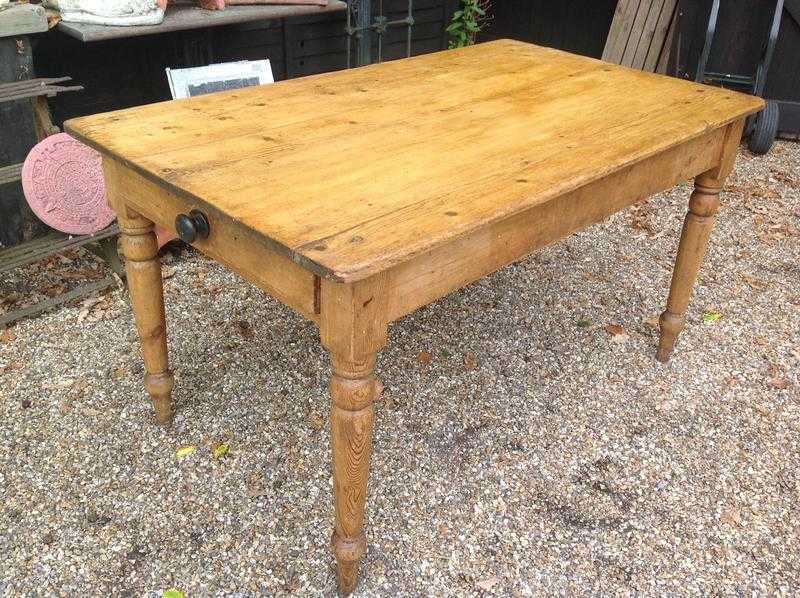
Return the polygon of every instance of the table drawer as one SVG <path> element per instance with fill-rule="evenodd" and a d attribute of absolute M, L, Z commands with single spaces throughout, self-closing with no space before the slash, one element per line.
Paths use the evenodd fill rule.
<path fill-rule="evenodd" d="M 180 214 L 189 214 L 192 209 L 200 210 L 208 220 L 209 232 L 207 238 L 197 237 L 192 245 L 255 284 L 276 298 L 313 321 L 318 321 L 319 277 L 253 235 L 245 226 L 189 199 L 181 197 L 160 187 L 144 177 L 110 158 L 104 158 L 103 167 L 108 189 L 109 202 L 117 212 L 124 206 L 134 210 L 154 223 L 175 232 L 175 219 Z"/>

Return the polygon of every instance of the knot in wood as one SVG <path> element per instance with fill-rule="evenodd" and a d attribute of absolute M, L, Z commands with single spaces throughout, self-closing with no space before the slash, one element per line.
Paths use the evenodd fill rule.
<path fill-rule="evenodd" d="M 331 396 L 333 404 L 339 408 L 348 411 L 358 411 L 369 407 L 373 402 L 377 395 L 378 382 L 374 376 L 357 379 L 344 378 L 334 373 L 331 379 Z"/>
<path fill-rule="evenodd" d="M 339 536 L 334 530 L 331 541 L 332 549 L 337 559 L 341 561 L 352 562 L 357 562 L 366 551 L 367 543 L 364 532 L 355 537 L 345 537 Z"/>
<path fill-rule="evenodd" d="M 158 248 L 156 237 L 151 228 L 142 233 L 132 234 L 126 231 L 121 238 L 120 244 L 124 255 L 126 259 L 135 262 L 147 261 L 155 258 Z"/>

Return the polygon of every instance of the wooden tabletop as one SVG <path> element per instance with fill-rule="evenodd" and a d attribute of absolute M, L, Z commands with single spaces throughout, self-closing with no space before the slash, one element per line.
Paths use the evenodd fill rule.
<path fill-rule="evenodd" d="M 360 280 L 487 225 L 541 203 L 760 109 L 764 102 L 755 97 L 634 70 L 525 43 L 505 40 L 378 65 L 76 119 L 64 124 L 67 131 L 175 193 L 221 217 L 240 222 L 265 242 L 322 276 L 344 281 Z"/>
<path fill-rule="evenodd" d="M 56 29 L 83 42 L 92 42 L 143 36 L 179 31 L 213 27 L 264 20 L 280 19 L 290 17 L 330 12 L 340 12 L 345 10 L 347 4 L 340 0 L 328 0 L 328 6 L 296 5 L 284 5 L 230 6 L 223 10 L 205 10 L 193 5 L 170 4 L 165 14 L 163 22 L 157 25 L 123 26 L 112 26 L 60 21 Z"/>

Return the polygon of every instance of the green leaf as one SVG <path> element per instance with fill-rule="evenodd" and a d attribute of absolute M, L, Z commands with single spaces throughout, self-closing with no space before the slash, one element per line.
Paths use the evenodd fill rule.
<path fill-rule="evenodd" d="M 580 319 L 576 321 L 576 325 L 581 328 L 589 328 L 592 324 L 591 320 L 585 319 Z"/>
<path fill-rule="evenodd" d="M 714 322 L 722 318 L 724 314 L 714 311 L 711 311 L 704 313 L 702 317 L 704 322 Z"/>
<path fill-rule="evenodd" d="M 184 593 L 179 590 L 174 588 L 170 588 L 162 592 L 162 598 L 184 598 Z"/>
<path fill-rule="evenodd" d="M 186 445 L 177 449 L 175 452 L 176 457 L 181 458 L 186 456 L 194 452 L 198 448 L 194 445 Z"/>
<path fill-rule="evenodd" d="M 215 459 L 219 459 L 228 453 L 229 449 L 229 443 L 225 442 L 220 442 L 213 447 L 212 454 Z"/>

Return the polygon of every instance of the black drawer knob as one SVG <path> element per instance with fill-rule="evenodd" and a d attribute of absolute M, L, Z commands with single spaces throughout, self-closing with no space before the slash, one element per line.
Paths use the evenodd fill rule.
<path fill-rule="evenodd" d="M 180 239 L 186 243 L 193 243 L 198 237 L 203 238 L 207 238 L 209 234 L 209 223 L 205 215 L 200 210 L 192 209 L 188 215 L 184 214 L 180 214 L 176 217 L 175 224 L 176 231 Z"/>

